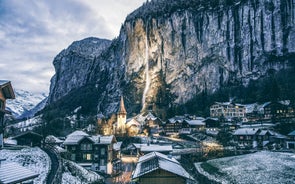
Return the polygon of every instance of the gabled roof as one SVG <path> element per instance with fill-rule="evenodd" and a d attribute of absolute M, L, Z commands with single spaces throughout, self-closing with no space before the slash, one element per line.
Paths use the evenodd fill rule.
<path fill-rule="evenodd" d="M 114 135 L 105 136 L 99 135 L 91 136 L 88 134 L 82 131 L 76 131 L 68 135 L 66 139 L 63 144 L 66 145 L 75 145 L 79 144 L 79 142 L 85 138 L 89 140 L 95 144 L 110 144 L 114 141 L 116 141 Z"/>
<path fill-rule="evenodd" d="M 198 125 L 201 126 L 206 124 L 203 122 L 205 120 L 200 120 L 196 119 L 197 120 L 185 120 L 185 122 L 192 126 L 196 126 Z"/>
<path fill-rule="evenodd" d="M 145 152 L 171 152 L 173 150 L 172 145 L 163 145 L 151 144 L 149 145 L 145 144 L 147 145 L 143 145 L 140 147 L 140 151 Z"/>
<path fill-rule="evenodd" d="M 29 135 L 33 137 L 36 137 L 42 139 L 43 137 L 43 136 L 39 134 L 32 131 L 27 131 L 29 132 L 25 132 L 14 137 L 11 139 L 17 139 L 21 137 Z"/>
<path fill-rule="evenodd" d="M 287 135 L 290 136 L 295 136 L 295 130 L 291 132 Z"/>
<path fill-rule="evenodd" d="M 137 178 L 149 173 L 158 169 L 161 169 L 166 171 L 177 175 L 184 178 L 193 180 L 191 176 L 188 173 L 180 164 L 177 160 L 173 158 L 157 152 L 152 152 L 150 153 L 145 155 L 141 157 L 140 157 L 132 176 L 133 179 Z"/>
<path fill-rule="evenodd" d="M 233 134 L 234 135 L 254 135 L 261 129 L 255 128 L 239 128 L 241 129 L 237 129 Z"/>
<path fill-rule="evenodd" d="M 68 135 L 66 139 L 63 144 L 66 145 L 75 145 L 79 143 L 82 139 L 86 137 L 91 137 L 88 134 L 82 131 L 78 131 L 80 130 L 76 131 Z"/>
<path fill-rule="evenodd" d="M 6 99 L 15 99 L 15 96 L 14 91 L 12 87 L 11 82 L 6 80 L 0 80 L 0 90 L 1 90 L 3 94 Z"/>
<path fill-rule="evenodd" d="M 29 181 L 27 180 L 33 179 L 39 176 L 39 174 L 37 174 L 26 168 L 19 165 L 15 163 L 2 163 L 0 169 L 0 183 L 3 184 L 9 184 L 20 183 L 24 181 Z"/>

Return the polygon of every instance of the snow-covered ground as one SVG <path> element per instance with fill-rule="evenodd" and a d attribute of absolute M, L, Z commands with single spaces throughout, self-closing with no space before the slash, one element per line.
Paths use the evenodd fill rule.
<path fill-rule="evenodd" d="M 231 183 L 245 184 L 252 183 L 293 183 L 295 180 L 295 155 L 292 153 L 284 153 L 274 152 L 262 151 L 251 154 L 210 160 L 204 163 L 196 163 L 195 165 L 199 173 L 203 175 L 212 180 L 226 184 Z"/>
<path fill-rule="evenodd" d="M 35 179 L 34 180 L 34 184 L 40 184 L 45 183 L 46 175 L 47 175 L 49 170 L 50 170 L 50 159 L 46 153 L 39 148 L 35 147 L 36 148 L 24 148 L 20 150 L 5 150 L 7 149 L 0 150 L 0 157 L 1 159 L 5 159 L 7 160 L 3 163 L 13 162 L 25 167 L 36 173 L 40 175 Z"/>

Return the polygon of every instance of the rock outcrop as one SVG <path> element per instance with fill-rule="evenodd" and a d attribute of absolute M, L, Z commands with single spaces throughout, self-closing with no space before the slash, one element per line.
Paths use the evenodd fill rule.
<path fill-rule="evenodd" d="M 255 80 L 265 75 L 269 69 L 280 70 L 287 67 L 291 57 L 285 57 L 295 53 L 295 7 L 294 0 L 237 0 L 233 1 L 223 0 L 153 0 L 146 3 L 128 16 L 120 31 L 120 35 L 110 43 L 109 41 L 98 41 L 86 46 L 82 46 L 85 40 L 79 44 L 79 49 L 74 49 L 75 43 L 66 50 L 62 51 L 54 60 L 56 74 L 52 80 L 49 102 L 53 102 L 75 88 L 88 84 L 104 89 L 104 93 L 99 95 L 99 107 L 106 114 L 111 113 L 119 101 L 119 96 L 123 94 L 126 98 L 127 110 L 136 111 L 144 111 L 148 108 L 167 108 L 172 104 L 176 105 L 183 104 L 204 90 L 212 94 L 221 87 L 233 85 L 247 85 L 250 80 Z M 99 81 L 103 79 L 109 81 L 104 85 Z"/>

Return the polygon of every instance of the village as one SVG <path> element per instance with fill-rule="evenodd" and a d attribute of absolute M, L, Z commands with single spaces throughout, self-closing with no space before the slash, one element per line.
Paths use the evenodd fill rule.
<path fill-rule="evenodd" d="M 62 162 L 70 161 L 87 170 L 92 171 L 103 177 L 103 183 L 163 183 L 167 182 L 188 183 L 195 183 L 196 179 L 192 163 L 209 159 L 255 152 L 259 150 L 265 150 L 278 152 L 295 152 L 295 130 L 291 130 L 285 135 L 279 133 L 274 129 L 280 122 L 292 122 L 294 117 L 294 110 L 288 100 L 283 101 L 248 104 L 237 104 L 232 101 L 226 102 L 215 102 L 210 108 L 210 117 L 199 117 L 195 115 L 178 115 L 163 121 L 150 110 L 128 119 L 123 96 L 121 96 L 117 113 L 110 119 L 114 121 L 109 121 L 101 114 L 97 116 L 97 126 L 74 131 L 65 137 L 58 137 L 51 135 L 44 137 L 30 129 L 22 129 L 21 133 L 13 137 L 2 137 L 5 130 L 4 119 L 5 113 L 10 113 L 5 110 L 5 99 L 15 99 L 14 92 L 10 81 L 1 81 L 0 95 L 1 99 L 1 119 L 0 123 L 1 137 L 1 150 L 19 149 L 26 147 L 39 147 L 46 151 L 49 156 L 53 166 L 57 165 L 55 177 L 61 177 L 59 166 Z M 12 166 L 13 171 L 17 167 L 23 174 L 23 181 L 35 179 L 38 175 L 19 166 Z M 98 133 L 94 133 L 93 128 L 98 129 Z M 5 159 L 1 159 L 2 164 L 5 165 Z M 2 183 L 3 177 L 0 173 L 0 179 Z"/>

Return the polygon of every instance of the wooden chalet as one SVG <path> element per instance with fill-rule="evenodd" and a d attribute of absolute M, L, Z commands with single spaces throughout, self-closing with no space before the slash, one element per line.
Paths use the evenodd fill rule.
<path fill-rule="evenodd" d="M 105 136 L 99 135 L 91 136 L 86 133 L 82 131 L 76 131 L 67 136 L 67 137 L 63 144 L 64 144 L 66 149 L 70 154 L 70 160 L 74 161 L 78 163 L 82 166 L 89 169 L 96 171 L 104 172 L 108 174 L 113 174 L 114 163 L 118 163 L 115 157 L 113 156 L 118 155 L 114 153 L 113 145 L 117 142 L 115 137 L 113 135 Z"/>
<path fill-rule="evenodd" d="M 17 145 L 26 146 L 35 147 L 33 146 L 38 146 L 40 147 L 42 142 L 43 136 L 37 133 L 30 131 L 28 132 L 26 132 L 16 136 L 11 139 L 13 139 L 17 141 Z"/>
<path fill-rule="evenodd" d="M 188 172 L 182 167 L 178 161 L 170 156 L 164 155 L 160 153 L 156 152 L 152 152 L 150 153 L 145 155 L 139 158 L 138 162 L 134 171 L 132 175 L 132 180 L 137 183 L 142 184 L 149 184 L 153 183 L 162 184 L 169 184 L 167 183 L 180 184 L 193 183 L 194 179 L 190 176 Z"/>

